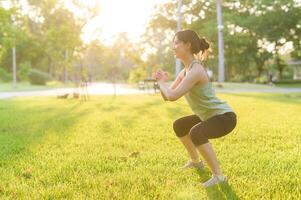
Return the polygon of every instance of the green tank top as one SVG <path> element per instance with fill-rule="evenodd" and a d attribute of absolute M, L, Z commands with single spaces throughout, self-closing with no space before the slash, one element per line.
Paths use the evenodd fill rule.
<path fill-rule="evenodd" d="M 215 94 L 214 90 L 212 86 L 212 83 L 209 81 L 208 83 L 202 84 L 201 85 L 197 84 L 195 85 L 184 95 L 192 111 L 198 116 L 199 116 L 202 121 L 206 120 L 213 116 L 226 113 L 227 112 L 233 112 L 233 109 L 228 105 L 226 101 L 223 101 L 216 97 Z M 197 63 L 201 63 L 199 61 L 195 60 L 194 59 L 188 68 L 189 71 L 193 66 L 193 64 Z M 185 76 L 186 75 L 186 71 L 185 70 L 184 75 Z"/>

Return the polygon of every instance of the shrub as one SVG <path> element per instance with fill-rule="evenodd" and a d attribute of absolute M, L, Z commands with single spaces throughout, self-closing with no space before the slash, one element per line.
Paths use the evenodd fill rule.
<path fill-rule="evenodd" d="M 11 74 L 7 72 L 7 71 L 0 67 L 0 81 L 5 82 L 9 82 L 13 79 L 12 78 Z"/>
<path fill-rule="evenodd" d="M 245 81 L 245 80 L 244 76 L 240 74 L 236 74 L 236 76 L 235 74 L 233 78 L 231 78 L 231 82 L 241 82 Z"/>
<path fill-rule="evenodd" d="M 28 81 L 28 74 L 31 69 L 31 64 L 28 62 L 23 62 L 25 63 L 21 63 L 19 66 L 18 74 L 17 75 L 19 80 L 24 81 Z"/>
<path fill-rule="evenodd" d="M 268 83 L 268 79 L 266 75 L 262 75 L 264 76 L 256 77 L 254 80 L 255 83 L 264 84 Z"/>
<path fill-rule="evenodd" d="M 50 80 L 50 78 L 48 74 L 44 72 L 40 71 L 36 69 L 31 69 L 28 74 L 29 82 L 33 85 L 46 85 L 46 82 Z"/>

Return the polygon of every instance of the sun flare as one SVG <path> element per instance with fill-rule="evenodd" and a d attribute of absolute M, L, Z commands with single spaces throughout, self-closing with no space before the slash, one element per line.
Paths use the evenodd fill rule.
<path fill-rule="evenodd" d="M 157 4 L 163 3 L 167 0 L 127 0 L 129 1 L 121 0 L 90 0 L 89 3 L 93 4 L 100 3 L 100 12 L 98 16 L 85 27 L 83 36 L 82 37 L 83 41 L 87 43 L 94 39 L 98 39 L 109 44 L 113 42 L 116 37 L 119 33 L 126 32 L 130 40 L 134 42 L 138 41 L 146 26 L 150 17 L 153 7 Z"/>

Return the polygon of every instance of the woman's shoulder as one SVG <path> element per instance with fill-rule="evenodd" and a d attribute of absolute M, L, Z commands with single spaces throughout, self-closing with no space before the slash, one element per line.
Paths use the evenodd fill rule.
<path fill-rule="evenodd" d="M 205 70 L 204 69 L 204 65 L 200 62 L 202 61 L 196 61 L 193 63 L 192 64 L 190 67 L 190 70 L 201 71 Z"/>
<path fill-rule="evenodd" d="M 207 74 L 206 70 L 204 66 L 201 62 L 196 62 L 193 66 L 191 70 L 190 71 L 197 76 L 198 76 L 200 81 L 199 80 L 199 84 L 204 84 L 202 83 L 208 82 L 210 81 Z"/>

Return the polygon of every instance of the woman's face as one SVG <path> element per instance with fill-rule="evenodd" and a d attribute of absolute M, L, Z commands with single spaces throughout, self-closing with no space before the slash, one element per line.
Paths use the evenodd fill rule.
<path fill-rule="evenodd" d="M 185 43 L 177 39 L 179 38 L 175 37 L 174 41 L 173 41 L 175 57 L 180 59 L 184 57 L 188 54 L 190 53 L 190 43 Z"/>

